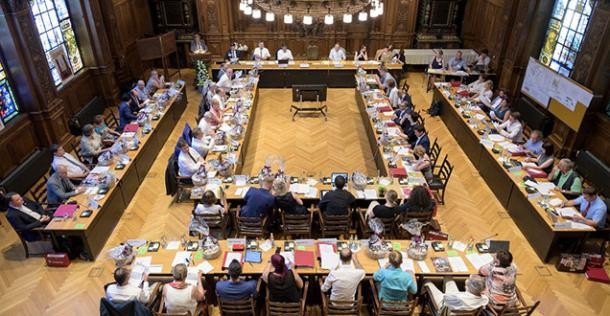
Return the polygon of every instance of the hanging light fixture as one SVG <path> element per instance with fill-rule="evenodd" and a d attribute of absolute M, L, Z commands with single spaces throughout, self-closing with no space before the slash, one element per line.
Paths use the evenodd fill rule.
<path fill-rule="evenodd" d="M 332 25 L 334 22 L 334 17 L 331 13 L 330 8 L 328 9 L 328 13 L 324 18 L 324 23 L 328 25 Z"/>
<path fill-rule="evenodd" d="M 358 20 L 362 22 L 367 21 L 367 12 L 363 11 L 361 11 L 358 15 Z"/>
<path fill-rule="evenodd" d="M 275 14 L 271 12 L 266 12 L 265 16 L 265 20 L 268 22 L 273 22 L 275 19 Z"/>
<path fill-rule="evenodd" d="M 244 11 L 247 6 L 247 3 L 243 1 L 241 1 L 239 5 L 239 9 L 240 11 Z"/>
<path fill-rule="evenodd" d="M 384 11 L 384 3 L 382 2 L 381 1 L 378 5 L 378 15 L 382 15 Z"/>
<path fill-rule="evenodd" d="M 252 16 L 254 19 L 258 19 L 261 18 L 262 14 L 261 10 L 259 9 L 253 9 L 252 12 Z"/>
<path fill-rule="evenodd" d="M 376 7 L 371 7 L 369 11 L 369 14 L 371 18 L 376 18 L 378 15 L 378 11 Z"/>
<path fill-rule="evenodd" d="M 292 14 L 288 14 L 290 13 L 284 15 L 284 23 L 287 24 L 292 24 L 293 22 L 293 18 Z"/>
<path fill-rule="evenodd" d="M 252 5 L 253 4 L 253 0 L 247 0 L 247 4 Z"/>
<path fill-rule="evenodd" d="M 248 5 L 247 5 L 245 9 L 244 10 L 244 14 L 247 15 L 251 15 L 252 13 L 252 7 Z"/>
<path fill-rule="evenodd" d="M 307 25 L 311 25 L 313 21 L 313 17 L 310 14 L 310 7 L 308 7 L 307 10 L 307 14 L 303 16 L 303 24 Z"/>
<path fill-rule="evenodd" d="M 344 13 L 346 14 L 343 14 L 343 22 L 346 23 L 352 23 L 352 18 L 353 20 L 352 14 L 348 13 Z"/>

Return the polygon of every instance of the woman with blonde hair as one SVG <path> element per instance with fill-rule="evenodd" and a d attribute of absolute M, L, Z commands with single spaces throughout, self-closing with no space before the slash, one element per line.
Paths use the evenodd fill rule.
<path fill-rule="evenodd" d="M 427 181 L 431 181 L 433 177 L 432 170 L 432 166 L 431 159 L 427 153 L 422 145 L 416 145 L 413 151 L 414 154 L 417 159 L 414 166 L 415 170 L 422 172 Z"/>
<path fill-rule="evenodd" d="M 288 214 L 303 214 L 307 213 L 307 208 L 303 205 L 303 201 L 294 193 L 289 191 L 289 185 L 287 181 L 284 177 L 277 177 L 273 182 L 273 193 L 275 197 L 275 203 L 278 208 Z"/>
<path fill-rule="evenodd" d="M 201 270 L 198 271 L 197 280 L 197 285 L 195 286 L 186 282 L 186 278 L 188 273 L 187 265 L 181 263 L 176 265 L 172 270 L 172 274 L 174 281 L 164 285 L 163 290 L 163 296 L 167 313 L 172 314 L 184 313 L 190 311 L 191 315 L 195 315 L 196 306 L 198 301 L 203 301 L 205 296 L 205 291 L 203 287 L 201 278 L 202 274 Z"/>
<path fill-rule="evenodd" d="M 385 301 L 408 301 L 407 293 L 416 294 L 417 292 L 417 286 L 413 271 L 404 271 L 401 267 L 403 261 L 402 254 L 396 250 L 392 250 L 388 256 L 388 263 L 378 271 L 374 273 L 373 277 L 374 281 L 380 283 L 379 288 L 379 299 Z"/>
<path fill-rule="evenodd" d="M 391 218 L 395 217 L 398 212 L 398 208 L 399 202 L 398 195 L 396 191 L 391 189 L 386 192 L 385 197 L 386 202 L 383 206 L 377 201 L 372 201 L 369 206 L 367 210 L 366 215 L 367 220 L 375 217 L 382 218 Z"/>

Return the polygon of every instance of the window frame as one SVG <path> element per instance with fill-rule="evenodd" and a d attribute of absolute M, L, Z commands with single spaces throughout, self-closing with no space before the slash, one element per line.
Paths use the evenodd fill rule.
<path fill-rule="evenodd" d="M 14 89 L 13 89 L 11 77 L 5 65 L 4 59 L 0 55 L 0 69 L 1 67 L 0 73 L 4 73 L 4 78 L 0 79 L 0 87 L 6 86 L 8 92 L 15 107 L 15 111 L 9 116 L 4 116 L 0 115 L 0 123 L 4 128 L 10 122 L 16 118 L 22 113 L 19 100 L 18 99 Z M 4 84 L 1 83 L 4 81 Z"/>

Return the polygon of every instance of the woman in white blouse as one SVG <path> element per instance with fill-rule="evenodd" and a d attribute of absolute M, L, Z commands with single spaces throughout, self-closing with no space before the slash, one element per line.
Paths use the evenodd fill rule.
<path fill-rule="evenodd" d="M 399 108 L 398 107 L 400 103 L 400 99 L 399 90 L 396 84 L 395 80 L 390 78 L 387 83 L 389 89 L 389 93 L 388 97 L 391 105 L 393 109 Z"/>
<path fill-rule="evenodd" d="M 186 281 L 188 270 L 186 265 L 181 263 L 176 265 L 172 270 L 174 281 L 163 286 L 163 296 L 167 313 L 172 314 L 184 313 L 190 311 L 191 315 L 195 315 L 195 313 L 198 301 L 203 301 L 205 294 L 201 280 L 202 272 L 201 270 L 198 271 L 197 280 L 197 285 L 188 284 Z"/>
<path fill-rule="evenodd" d="M 483 85 L 483 87 L 481 91 L 472 96 L 471 100 L 474 102 L 479 103 L 484 103 L 480 100 L 484 99 L 487 103 L 488 101 L 489 103 L 493 96 L 493 83 L 491 80 L 487 80 Z"/>
<path fill-rule="evenodd" d="M 478 79 L 468 85 L 468 89 L 471 94 L 475 94 L 480 92 L 483 88 L 483 85 L 486 81 L 486 77 L 485 79 L 484 75 L 479 75 Z"/>
<path fill-rule="evenodd" d="M 214 138 L 210 139 L 209 145 L 205 138 L 205 134 L 201 128 L 197 127 L 192 132 L 192 136 L 191 147 L 197 151 L 201 157 L 205 158 L 210 150 L 214 145 Z"/>

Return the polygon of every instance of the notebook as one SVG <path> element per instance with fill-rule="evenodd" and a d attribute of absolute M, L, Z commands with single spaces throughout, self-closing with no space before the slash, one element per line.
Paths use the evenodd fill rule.
<path fill-rule="evenodd" d="M 407 172 L 405 168 L 390 168 L 390 173 L 392 177 L 405 177 L 407 176 Z"/>
<path fill-rule="evenodd" d="M 294 255 L 295 259 L 295 266 L 298 267 L 309 267 L 313 268 L 314 266 L 314 255 L 313 251 L 310 251 L 296 250 Z"/>
<path fill-rule="evenodd" d="M 61 204 L 56 210 L 53 215 L 55 217 L 66 217 L 64 216 L 72 217 L 79 205 L 75 204 Z"/>
<path fill-rule="evenodd" d="M 243 257 L 241 252 L 225 252 L 224 258 L 223 260 L 223 264 L 222 268 L 224 269 L 228 268 L 229 265 L 234 259 L 237 260 L 241 263 L 243 263 Z"/>
<path fill-rule="evenodd" d="M 586 278 L 592 281 L 607 283 L 610 283 L 610 278 L 609 278 L 607 273 L 604 268 L 596 267 L 588 267 L 585 273 Z"/>
<path fill-rule="evenodd" d="M 139 128 L 139 125 L 135 123 L 131 123 L 126 125 L 125 126 L 123 130 L 124 134 L 126 132 L 137 132 Z"/>

